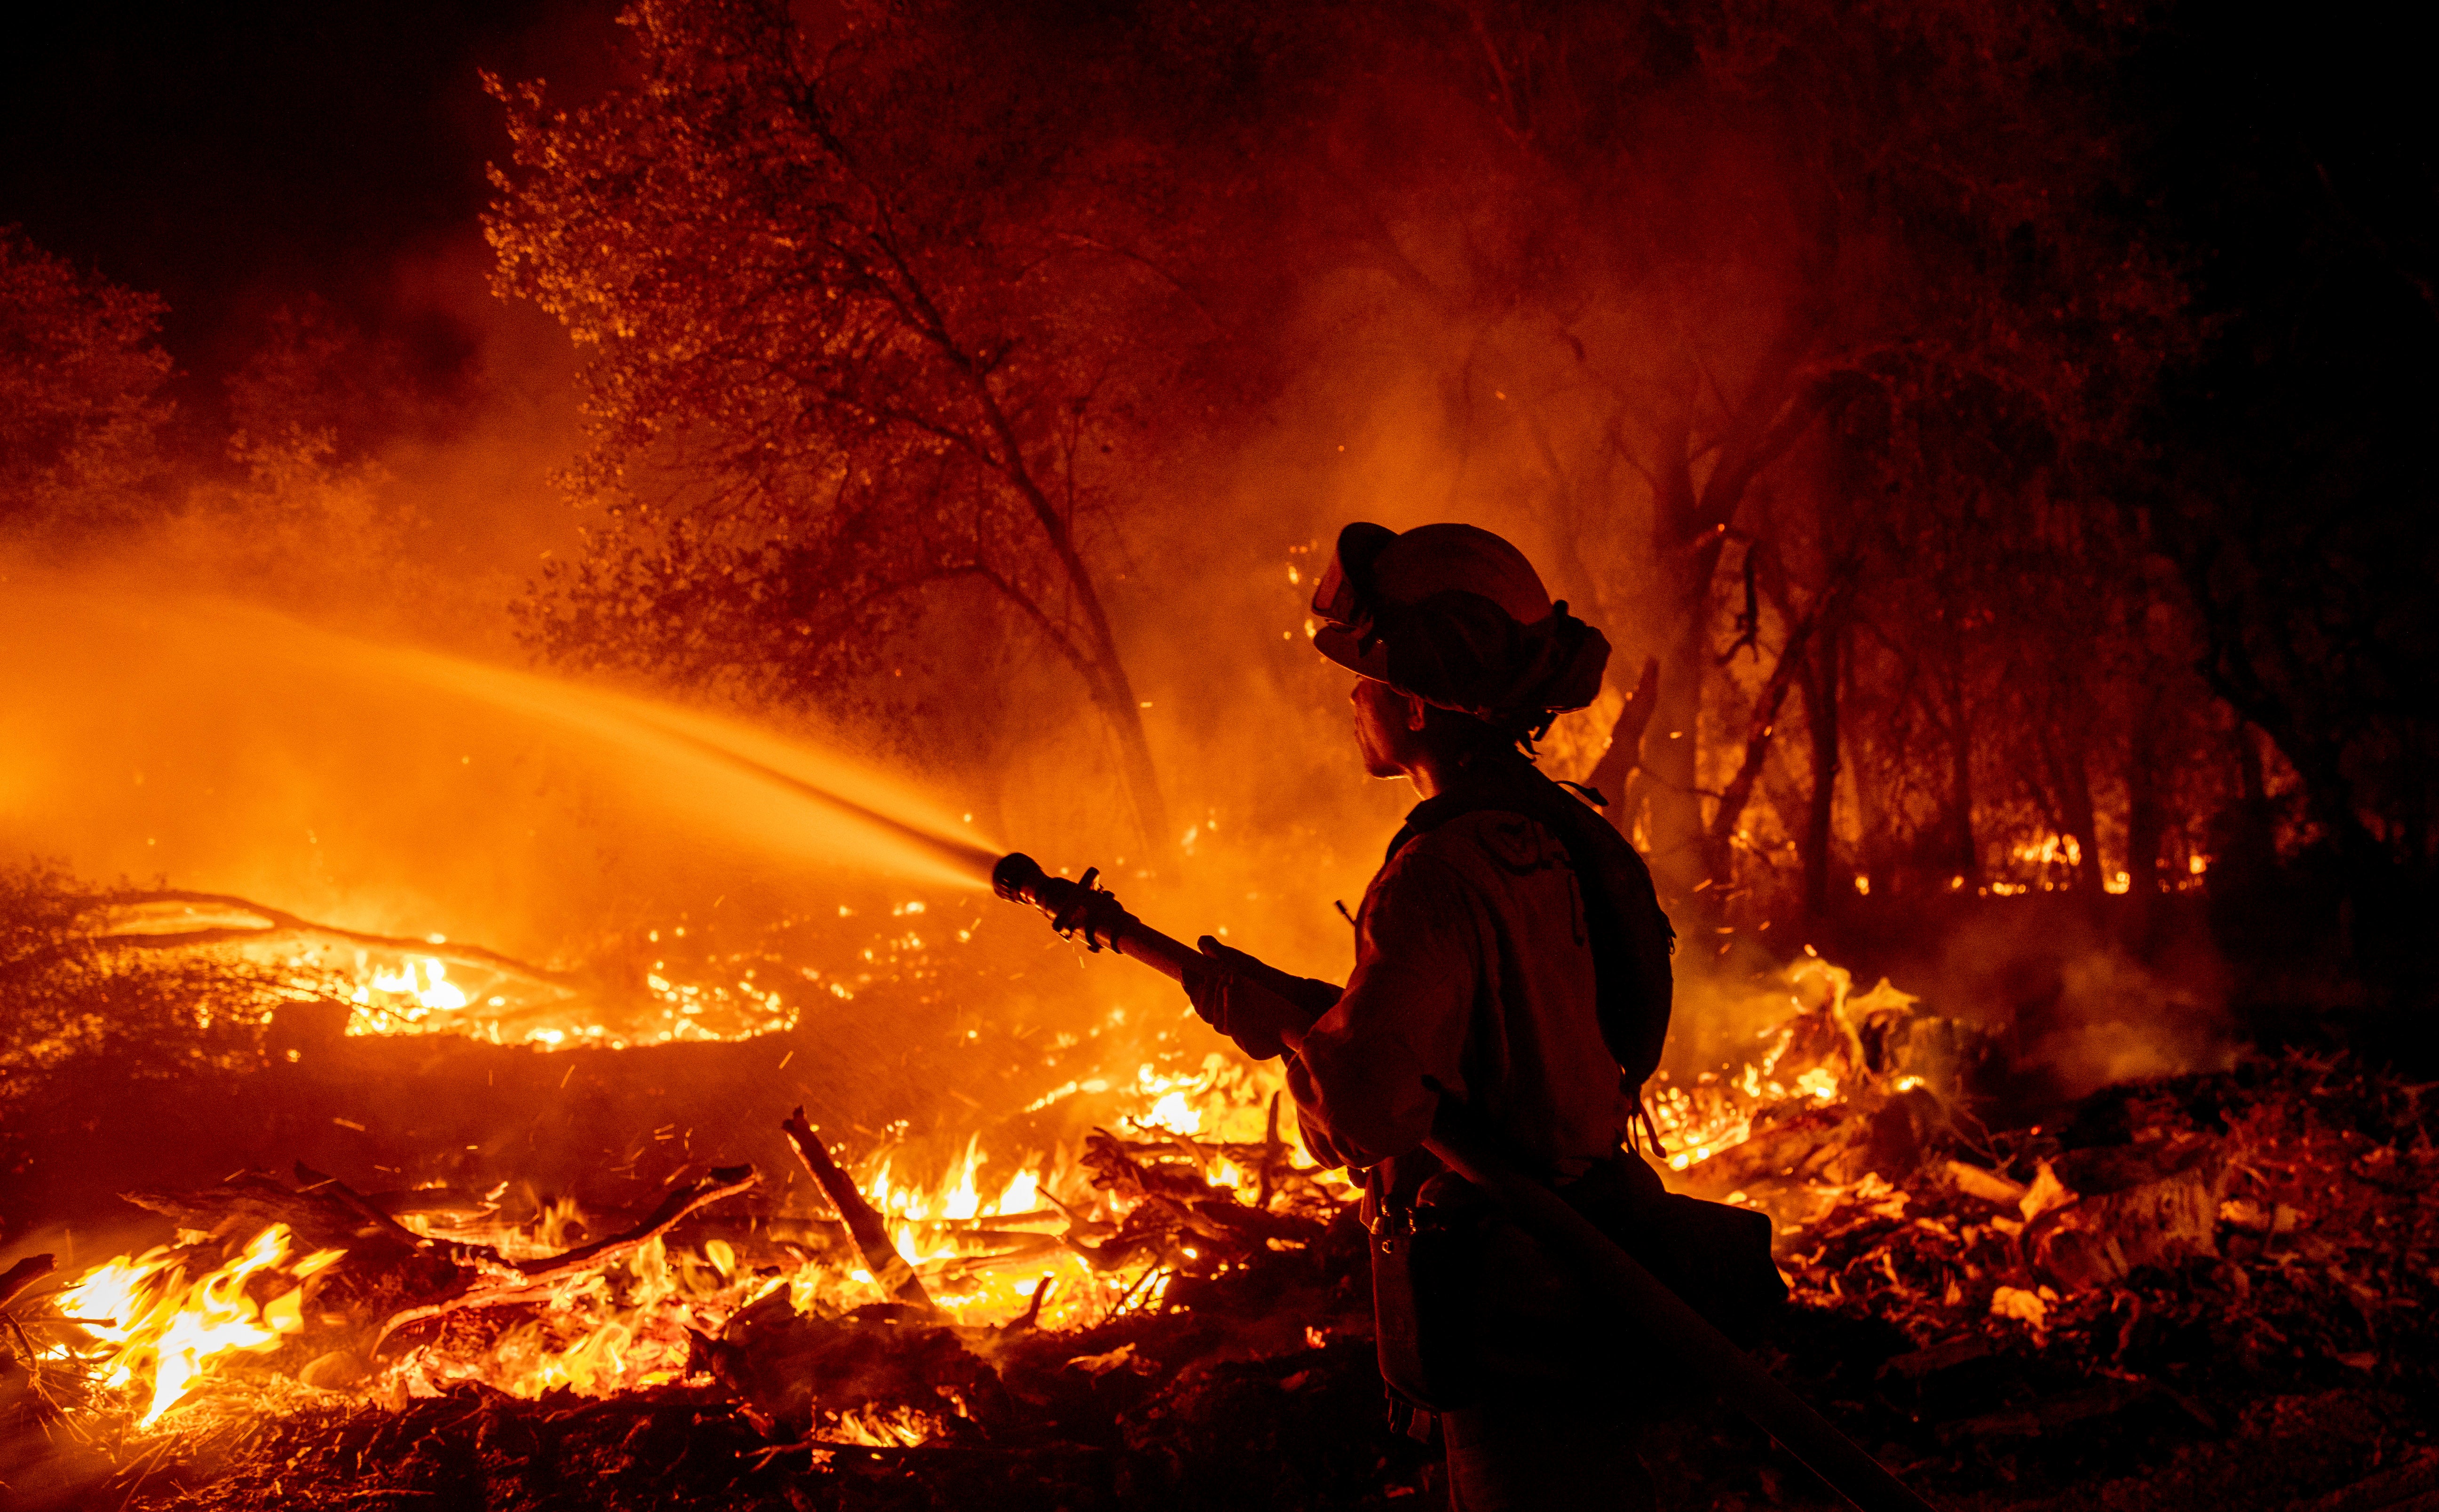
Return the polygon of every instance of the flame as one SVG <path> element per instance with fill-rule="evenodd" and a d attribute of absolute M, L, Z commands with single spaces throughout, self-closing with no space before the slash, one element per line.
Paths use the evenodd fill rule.
<path fill-rule="evenodd" d="M 1039 1304 L 1041 1325 L 1058 1329 L 1105 1321 L 1117 1307 L 1160 1307 L 1173 1276 L 1164 1258 L 1096 1267 L 1079 1246 L 1124 1228 L 1140 1199 L 1096 1184 L 1072 1147 L 993 1149 L 970 1133 L 945 1159 L 899 1128 L 850 1165 L 893 1243 L 949 1318 L 969 1326 L 1006 1323 Z M 436 1337 L 383 1372 L 383 1389 L 428 1395 L 472 1379 L 525 1398 L 561 1388 L 593 1397 L 684 1379 L 692 1364 L 688 1332 L 715 1336 L 742 1309 L 782 1290 L 799 1310 L 835 1313 L 888 1298 L 868 1272 L 828 1253 L 757 1251 L 748 1265 L 724 1239 L 646 1245 L 613 1268 L 496 1326 Z M 875 976 L 772 969 L 738 956 L 685 961 L 653 930 L 642 983 L 661 1021 L 612 1018 L 578 1004 L 524 999 L 461 947 L 456 965 L 414 952 L 379 966 L 359 953 L 344 992 L 359 1008 L 349 1033 L 469 1032 L 544 1049 L 744 1038 L 794 1023 L 778 987 L 847 998 Z M 115 1260 L 90 1273 L 62 1299 L 69 1314 L 93 1318 L 110 1384 L 149 1393 L 142 1422 L 150 1426 L 216 1369 L 267 1355 L 301 1327 L 304 1282 L 342 1256 L 330 1250 L 291 1261 L 292 1236 L 276 1227 L 208 1274 L 190 1280 L 170 1249 Z M 1282 1069 L 1214 1050 L 1196 1060 L 1157 1049 L 1158 1017 L 1116 1007 L 1088 1036 L 1106 1034 L 1099 1059 L 1024 1110 L 1038 1114 L 1078 1097 L 1093 1127 L 1121 1130 L 1143 1146 L 1173 1146 L 1208 1183 L 1251 1203 L 1273 1191 L 1278 1157 L 1239 1158 L 1274 1135 L 1290 1152 L 1297 1146 Z M 1769 985 L 1783 1018 L 1753 1041 L 1742 1063 L 1652 1087 L 1651 1112 L 1671 1167 L 1683 1172 L 1751 1138 L 1757 1118 L 1778 1108 L 1831 1105 L 1869 1076 L 1855 1026 L 1872 1012 L 1911 1002 L 1886 986 L 1857 995 L 1850 972 L 1808 953 Z M 916 964 L 971 937 L 918 900 L 904 901 L 863 953 L 875 971 Z M 942 1420 L 923 1411 L 877 1409 L 822 1417 L 814 1432 L 836 1442 L 893 1447 L 919 1443 L 938 1432 Z M 510 1261 L 563 1252 L 581 1212 L 561 1200 L 521 1227 L 450 1228 L 448 1237 L 494 1245 Z M 1343 1179 L 1302 1166 L 1298 1187 L 1346 1203 L 1355 1192 Z M 1072 1050 L 1083 1040 L 1061 1034 L 1052 1049 Z"/>
<path fill-rule="evenodd" d="M 267 1351 L 302 1327 L 303 1283 L 345 1256 L 343 1250 L 321 1250 L 290 1264 L 291 1232 L 276 1223 L 257 1236 L 236 1257 L 190 1282 L 176 1253 L 163 1245 L 134 1258 L 119 1256 L 87 1273 L 59 1296 L 59 1308 L 109 1349 L 98 1361 L 106 1388 L 151 1388 L 137 1427 L 149 1427 L 185 1397 L 209 1370 L 234 1353 Z M 268 1302 L 258 1304 L 252 1294 L 258 1275 L 292 1282 Z"/>
<path fill-rule="evenodd" d="M 423 1009 L 456 1009 L 466 1006 L 469 999 L 462 989 L 447 981 L 447 964 L 435 957 L 409 957 L 401 972 L 375 970 L 370 987 L 372 991 L 408 996 Z M 368 992 L 358 1000 L 368 1000 Z"/>
<path fill-rule="evenodd" d="M 1100 1322 L 1115 1306 L 1158 1307 L 1169 1281 L 1161 1261 L 1146 1261 L 1103 1272 L 1057 1241 L 1074 1221 L 1120 1227 L 1136 1201 L 1091 1186 L 1088 1171 L 1066 1147 L 1006 1161 L 970 1135 L 946 1164 L 924 1173 L 906 1146 L 871 1150 L 856 1167 L 858 1183 L 938 1307 L 960 1325 L 998 1325 L 1023 1314 L 1042 1296 L 1040 1322 L 1052 1328 Z M 745 1264 L 729 1241 L 713 1238 L 693 1247 L 649 1243 L 613 1272 L 557 1296 L 540 1313 L 488 1341 L 441 1340 L 413 1352 L 389 1378 L 413 1396 L 434 1394 L 469 1379 L 529 1399 L 559 1387 L 595 1397 L 685 1379 L 690 1358 L 687 1331 L 716 1335 L 736 1313 L 783 1288 L 797 1310 L 834 1312 L 889 1299 L 867 1271 L 812 1256 L 780 1266 Z M 1129 1086 L 1103 1089 L 1120 1102 L 1118 1124 L 1179 1137 L 1211 1181 L 1253 1199 L 1259 1173 L 1194 1139 L 1258 1139 L 1277 1074 L 1211 1055 L 1196 1067 L 1139 1070 Z M 516 1230 L 450 1229 L 449 1237 L 490 1243 L 510 1260 L 558 1253 L 586 1218 L 572 1201 L 560 1201 Z M 815 1436 L 845 1443 L 902 1447 L 936 1434 L 940 1421 L 926 1413 L 874 1410 L 823 1417 Z M 1336 1201 L 1351 1200 L 1351 1187 L 1332 1186 Z"/>
<path fill-rule="evenodd" d="M 837 1414 L 835 1421 L 818 1426 L 815 1436 L 830 1442 L 881 1448 L 909 1448 L 923 1443 L 940 1432 L 943 1425 L 935 1415 L 910 1408 L 883 1409 L 877 1408 L 847 1410 Z"/>
<path fill-rule="evenodd" d="M 1780 975 L 1792 1014 L 1761 1033 L 1758 1054 L 1735 1070 L 1700 1073 L 1689 1085 L 1658 1076 L 1647 1103 L 1671 1169 L 1683 1172 L 1750 1139 L 1756 1117 L 1766 1110 L 1794 1106 L 1826 1107 L 1851 1094 L 1858 1083 L 1871 1080 L 1857 1025 L 1880 1013 L 1909 1011 L 1916 999 L 1883 981 L 1866 993 L 1854 992 L 1852 972 L 1821 958 L 1807 947 L 1807 955 L 1785 968 Z M 1922 1084 L 1919 1076 L 1902 1076 L 1887 1084 L 1890 1091 L 1902 1092 Z M 1789 1059 L 1801 1043 L 1809 1061 L 1799 1068 Z"/>

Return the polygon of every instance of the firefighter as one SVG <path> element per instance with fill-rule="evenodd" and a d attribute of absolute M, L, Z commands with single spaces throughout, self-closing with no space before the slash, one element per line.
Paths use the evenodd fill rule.
<path fill-rule="evenodd" d="M 1614 1235 L 1660 1197 L 1658 1179 L 1627 1147 L 1667 1026 L 1670 934 L 1644 862 L 1592 806 L 1539 772 L 1530 758 L 1556 715 L 1593 702 L 1610 649 L 1600 633 L 1552 601 L 1529 561 L 1504 539 L 1468 525 L 1430 525 L 1400 533 L 1362 523 L 1346 527 L 1314 598 L 1320 652 L 1352 671 L 1355 742 L 1370 775 L 1409 781 L 1419 798 L 1357 913 L 1356 966 L 1346 987 L 1291 977 L 1204 937 L 1205 968 L 1186 982 L 1197 1011 L 1258 1058 L 1281 1053 L 1311 1156 L 1364 1174 L 1382 1367 L 1396 1425 L 1444 1439 L 1452 1505 L 1463 1510 L 1648 1506 L 1651 1485 L 1634 1452 L 1634 1424 L 1647 1410 L 1629 1341 L 1593 1337 L 1577 1286 L 1486 1200 L 1420 1148 L 1437 1118 L 1456 1116 Z"/>

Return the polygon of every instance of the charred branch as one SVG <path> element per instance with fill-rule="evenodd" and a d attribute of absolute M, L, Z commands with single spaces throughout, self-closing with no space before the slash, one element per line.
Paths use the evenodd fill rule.
<path fill-rule="evenodd" d="M 1738 769 L 1721 794 L 1709 829 L 1710 878 L 1723 888 L 1733 882 L 1733 844 L 1753 792 L 1759 780 L 1778 718 L 1787 696 L 1807 666 L 1809 643 L 1819 625 L 1838 613 L 1852 578 L 1852 568 L 1843 569 L 1835 580 L 1793 627 L 1768 681 L 1754 701 Z"/>
<path fill-rule="evenodd" d="M 632 1255 L 700 1209 L 758 1186 L 760 1176 L 750 1166 L 716 1168 L 703 1178 L 670 1190 L 648 1217 L 628 1228 L 599 1240 L 542 1260 L 509 1262 L 485 1247 L 454 1246 L 459 1255 L 475 1262 L 449 1296 L 392 1312 L 375 1335 L 371 1347 L 374 1354 L 400 1329 L 453 1311 L 542 1301 L 561 1289 Z"/>
<path fill-rule="evenodd" d="M 1631 830 L 1633 805 L 1628 801 L 1628 784 L 1642 768 L 1645 735 L 1657 706 L 1661 667 L 1657 657 L 1647 656 L 1635 686 L 1628 693 L 1612 725 L 1608 745 L 1586 782 L 1609 800 L 1608 817 L 1623 830 Z"/>
<path fill-rule="evenodd" d="M 47 1253 L 24 1257 L 4 1272 L 0 1272 L 0 1308 L 5 1308 L 20 1295 L 41 1282 L 55 1270 L 55 1257 Z"/>
<path fill-rule="evenodd" d="M 827 1149 L 817 1131 L 806 1122 L 801 1105 L 781 1125 L 806 1168 L 839 1213 L 877 1285 L 905 1305 L 931 1313 L 937 1311 L 919 1278 L 890 1239 L 883 1219 Z"/>
<path fill-rule="evenodd" d="M 84 936 L 75 944 L 105 950 L 165 951 L 230 946 L 276 946 L 344 945 L 439 960 L 451 965 L 501 973 L 574 996 L 582 986 L 577 977 L 530 964 L 480 946 L 435 941 L 425 937 L 389 936 L 316 922 L 240 897 L 175 890 L 110 893 L 94 899 L 98 908 L 125 915 L 173 908 L 238 915 L 257 922 L 210 924 L 188 928 L 112 928 Z"/>
<path fill-rule="evenodd" d="M 300 1168 L 306 1186 L 294 1188 L 265 1172 L 241 1171 L 218 1186 L 198 1191 L 133 1191 L 121 1194 L 123 1201 L 171 1218 L 183 1230 L 241 1236 L 274 1223 L 284 1224 L 304 1243 L 314 1248 L 346 1248 L 366 1265 L 383 1268 L 443 1244 L 408 1231 L 341 1183 Z"/>

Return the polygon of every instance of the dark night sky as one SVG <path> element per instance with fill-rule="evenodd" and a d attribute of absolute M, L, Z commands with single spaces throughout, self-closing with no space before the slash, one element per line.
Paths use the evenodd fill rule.
<path fill-rule="evenodd" d="M 328 299 L 358 325 L 401 341 L 428 393 L 449 395 L 479 347 L 517 321 L 541 322 L 486 301 L 478 217 L 489 195 L 483 167 L 506 151 L 497 109 L 479 89 L 478 70 L 548 79 L 561 99 L 593 92 L 613 77 L 616 0 L 279 0 L 233 8 L 106 0 L 23 11 L 0 58 L 0 223 L 20 223 L 38 244 L 169 301 L 166 341 L 183 373 L 174 391 L 189 414 L 208 421 L 221 378 L 260 341 L 264 315 L 308 293 Z M 2226 364 L 2193 390 L 2216 406 L 2233 380 L 2274 374 L 2258 402 L 2280 413 L 2323 405 L 2342 428 L 2389 409 L 2388 425 L 2423 426 L 2439 231 L 2419 60 L 2388 13 L 2342 6 L 2305 27 L 2271 28 L 2209 0 L 2169 5 L 2125 78 L 2152 230 L 2183 257 Z"/>
<path fill-rule="evenodd" d="M 474 254 L 486 162 L 505 152 L 496 107 L 480 92 L 478 69 L 584 87 L 610 66 L 613 5 L 574 0 L 285 0 L 240 7 L 106 3 L 20 11 L 0 59 L 0 223 L 17 222 L 41 245 L 170 302 L 167 342 L 185 372 L 206 381 L 244 354 L 265 311 L 308 292 L 328 298 L 358 322 L 407 337 L 427 365 L 441 368 L 476 338 L 392 278 L 399 258 Z"/>
<path fill-rule="evenodd" d="M 207 378 L 243 355 L 267 310 L 310 290 L 365 323 L 421 339 L 442 362 L 449 335 L 391 277 L 397 259 L 451 249 L 476 256 L 476 219 L 488 195 L 483 165 L 505 151 L 496 107 L 479 91 L 478 69 L 549 79 L 564 98 L 608 80 L 618 0 L 279 0 L 239 7 L 104 2 L 22 11 L 0 56 L 0 223 L 20 223 L 38 243 L 170 302 L 168 343 L 187 373 Z M 2168 7 L 2170 22 L 2127 80 L 2170 149 L 2155 166 L 2188 189 L 2224 172 L 2274 169 L 2285 155 L 2320 160 L 2368 221 L 2394 223 L 2381 192 L 2403 180 L 2415 222 L 2431 193 L 2410 55 L 2391 27 L 2342 8 L 2302 34 L 2271 33 L 2207 3 Z M 2177 216 L 2212 241 L 2229 229 L 2189 210 Z M 2408 259 L 2429 251 L 2406 232 Z"/>

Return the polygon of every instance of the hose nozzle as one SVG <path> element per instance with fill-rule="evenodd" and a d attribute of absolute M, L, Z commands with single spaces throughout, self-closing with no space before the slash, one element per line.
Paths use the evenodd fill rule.
<path fill-rule="evenodd" d="M 990 879 L 994 892 L 1001 899 L 1030 903 L 1039 907 L 1047 907 L 1040 892 L 1048 880 L 1040 864 L 1023 853 L 1011 853 L 999 859 L 991 870 Z"/>
<path fill-rule="evenodd" d="M 1121 934 L 1136 922 L 1112 894 L 1096 885 L 1097 868 L 1089 868 L 1079 881 L 1049 876 L 1029 856 L 1015 852 L 1000 858 L 991 870 L 994 894 L 1004 899 L 1030 904 L 1049 916 L 1054 929 L 1065 937 L 1080 934 L 1090 951 L 1114 947 Z"/>

